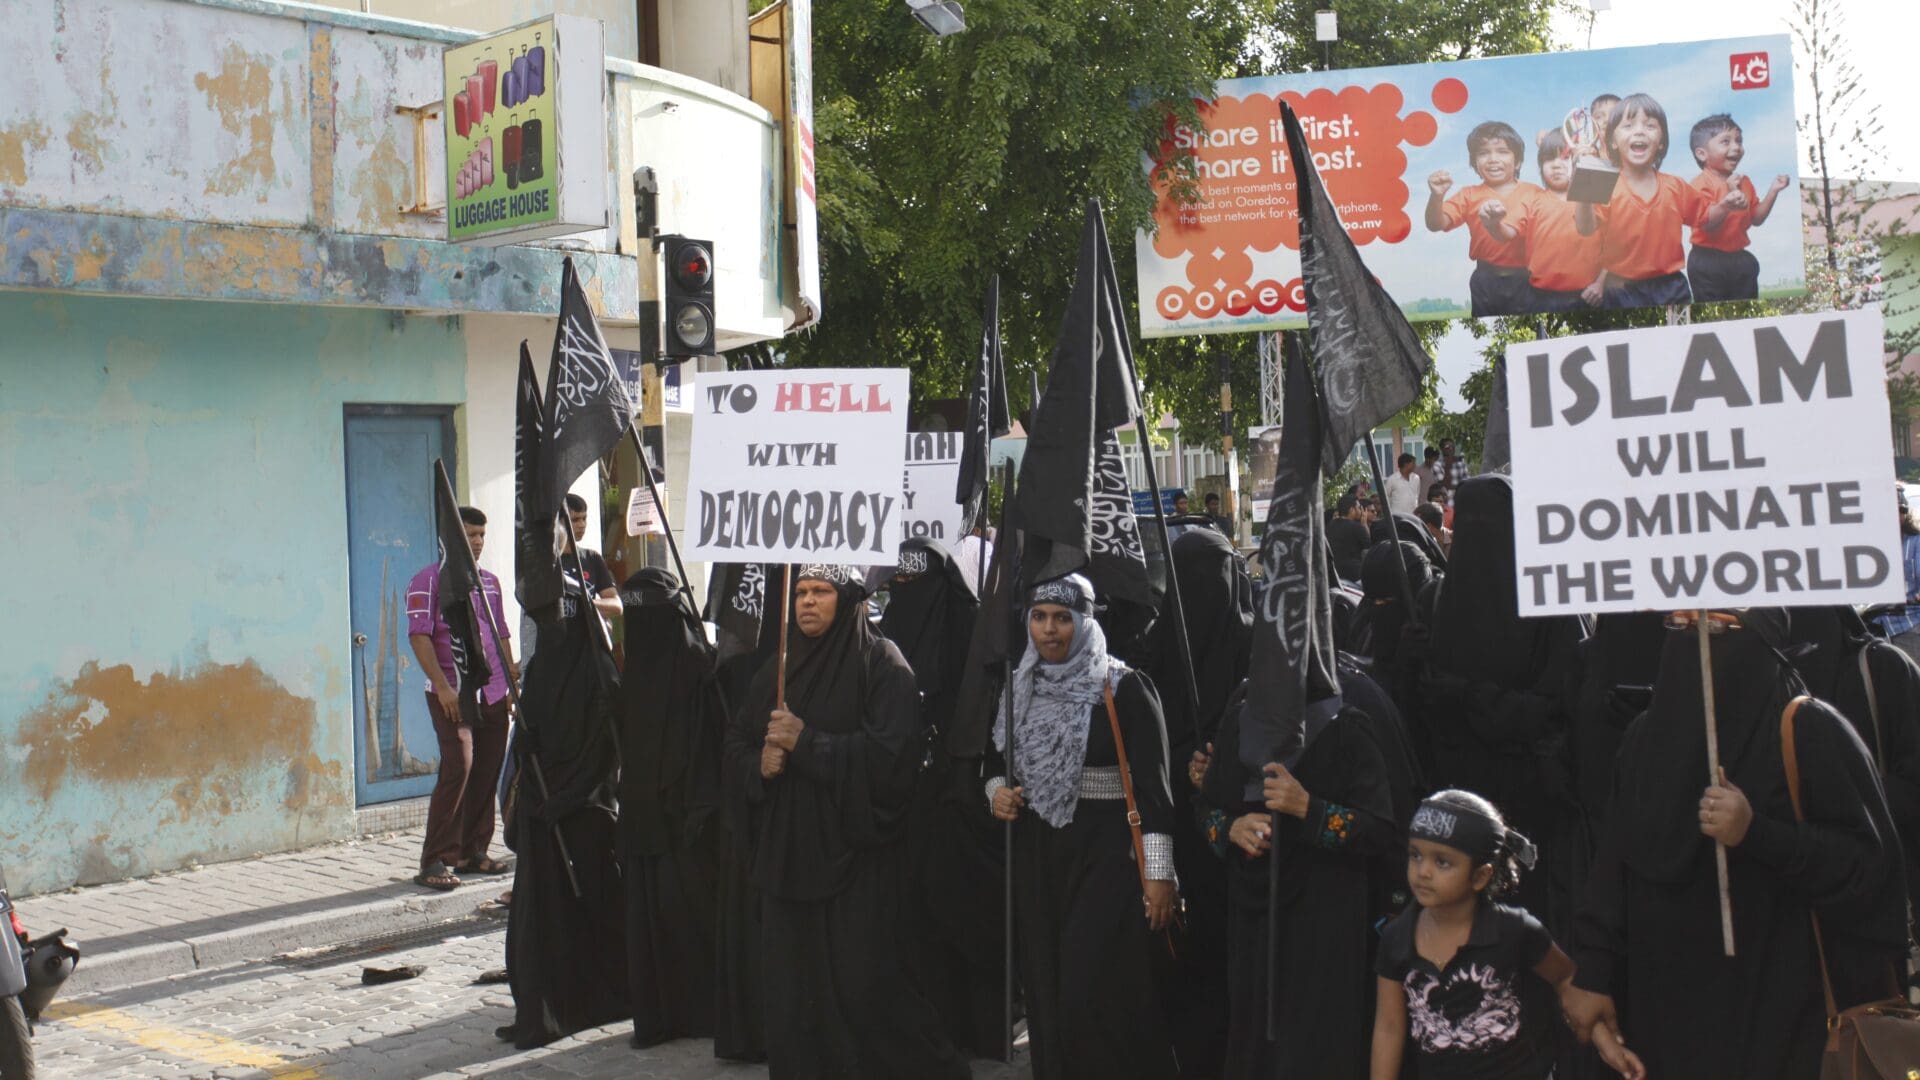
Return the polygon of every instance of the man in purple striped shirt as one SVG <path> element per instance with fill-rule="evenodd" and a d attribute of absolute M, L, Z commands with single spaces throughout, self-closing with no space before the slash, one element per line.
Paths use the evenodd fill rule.
<path fill-rule="evenodd" d="M 518 670 L 510 652 L 510 634 L 502 611 L 500 583 L 490 571 L 479 570 L 484 598 L 491 617 L 478 619 L 490 679 L 480 691 L 477 719 L 462 714 L 450 632 L 438 605 L 439 567 L 437 562 L 420 570 L 410 581 L 407 594 L 408 628 L 411 647 L 427 680 L 426 697 L 440 749 L 439 776 L 429 802 L 426 832 L 416 884 L 447 891 L 461 884 L 457 873 L 501 874 L 510 867 L 486 855 L 495 829 L 493 792 L 499 776 L 507 738 L 509 706 L 508 679 L 518 680 Z M 476 563 L 484 545 L 487 518 L 479 509 L 462 506 L 459 511 L 465 534 Z M 503 671 L 493 628 L 498 627 L 510 666 Z"/>

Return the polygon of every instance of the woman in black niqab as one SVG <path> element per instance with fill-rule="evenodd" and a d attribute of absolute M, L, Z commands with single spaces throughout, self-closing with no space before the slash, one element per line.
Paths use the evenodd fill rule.
<path fill-rule="evenodd" d="M 1576 991 L 1564 999 L 1578 1027 L 1615 1010 L 1631 1046 L 1654 1076 L 1731 1076 L 1801 1080 L 1818 1075 L 1827 1019 L 1809 912 L 1819 915 L 1837 1002 L 1841 1008 L 1890 995 L 1908 936 L 1904 874 L 1890 818 L 1864 747 L 1840 715 L 1812 698 L 1796 710 L 1794 740 L 1807 820 L 1798 822 L 1788 793 L 1781 739 L 1783 710 L 1801 689 L 1778 648 L 1786 639 L 1787 616 L 1779 608 L 1738 611 L 1739 627 L 1712 637 L 1712 669 L 1722 770 L 1752 809 L 1751 825 L 1727 854 L 1736 956 L 1723 956 L 1714 845 L 1700 825 L 1708 772 L 1698 638 L 1692 628 L 1668 632 L 1650 707 L 1625 733 L 1615 775 L 1613 796 L 1578 915 Z"/>
<path fill-rule="evenodd" d="M 874 633 L 867 616 L 861 573 L 844 567 L 800 567 L 795 582 L 826 582 L 836 597 L 833 619 L 817 637 L 805 634 L 798 619 L 789 633 L 785 708 L 802 726 L 790 746 L 781 746 L 770 722 L 777 708 L 775 661 L 758 672 L 728 727 L 724 768 L 750 804 L 753 835 L 752 878 L 762 895 L 762 952 L 766 1047 L 770 1073 L 774 1078 L 966 1077 L 967 1065 L 950 1046 L 932 1009 L 908 983 L 898 951 L 897 920 L 903 862 L 899 841 L 919 762 L 917 695 L 912 672 L 894 646 Z M 764 776 L 761 757 L 768 746 L 784 751 L 778 773 Z"/>
<path fill-rule="evenodd" d="M 1586 632 L 1585 621 L 1571 616 L 1521 618 L 1518 610 L 1512 481 L 1503 475 L 1485 475 L 1468 480 L 1457 489 L 1453 548 L 1445 576 L 1438 587 L 1427 663 L 1421 679 L 1419 721 L 1433 758 L 1427 777 L 1437 788 L 1464 788 L 1493 801 L 1514 828 L 1541 841 L 1545 871 L 1524 878 L 1515 902 L 1540 916 L 1552 932 L 1564 934 L 1569 916 L 1570 867 L 1565 832 L 1578 826 L 1565 750 L 1577 649 Z"/>
<path fill-rule="evenodd" d="M 920 694 L 927 763 L 916 784 L 909 822 L 905 914 L 901 924 L 903 954 L 911 958 L 914 980 L 941 1017 L 952 1042 L 971 1057 L 998 1057 L 1004 1050 L 1003 979 L 1004 921 L 1000 916 L 1003 855 L 1000 832 L 978 805 L 981 778 L 978 759 L 955 759 L 949 754 L 945 734 L 950 727 L 961 674 L 979 605 L 949 552 L 924 540 L 905 540 L 879 627 L 910 664 Z"/>
<path fill-rule="evenodd" d="M 623 682 L 625 703 L 621 733 L 620 838 L 628 911 L 628 977 L 636 1046 L 651 1046 L 674 1038 L 712 1036 L 715 999 L 715 922 L 719 849 L 719 762 L 725 719 L 713 670 L 713 650 L 684 590 L 668 571 L 648 567 L 633 574 L 621 588 L 628 665 Z"/>
<path fill-rule="evenodd" d="M 551 609 L 558 618 L 539 626 L 540 645 L 527 664 L 514 752 L 520 757 L 511 845 L 518 854 L 506 941 L 507 968 L 515 1007 L 515 1021 L 495 1033 L 522 1048 L 539 1047 L 571 1033 L 612 1022 L 626 1015 L 625 904 L 617 852 L 614 787 L 618 762 L 614 739 L 621 711 L 619 680 L 593 610 L 575 589 Z"/>
<path fill-rule="evenodd" d="M 1880 777 L 1889 808 L 1903 841 L 1908 881 L 1920 881 L 1920 783 L 1920 668 L 1902 649 L 1871 634 L 1861 616 L 1851 606 L 1793 608 L 1786 654 L 1810 692 L 1841 712 L 1864 743 Z"/>
<path fill-rule="evenodd" d="M 1211 744 L 1227 704 L 1246 676 L 1252 637 L 1252 592 L 1246 564 L 1226 537 L 1213 528 L 1186 529 L 1173 540 L 1171 564 L 1178 578 L 1200 712 L 1192 716 L 1185 691 L 1187 675 L 1171 617 L 1156 621 L 1153 681 L 1164 693 L 1162 704 L 1172 763 L 1181 764 Z M 1222 1065 L 1227 1022 L 1226 953 L 1226 874 L 1195 819 L 1195 787 L 1183 767 L 1171 774 L 1175 821 L 1173 851 L 1187 913 L 1182 948 L 1172 966 L 1167 987 L 1168 1021 L 1184 1076 L 1199 1078 L 1218 1076 Z"/>

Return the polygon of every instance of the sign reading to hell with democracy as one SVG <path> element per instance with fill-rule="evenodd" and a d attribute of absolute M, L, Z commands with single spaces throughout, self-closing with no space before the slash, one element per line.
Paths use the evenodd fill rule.
<path fill-rule="evenodd" d="M 1527 615 L 1781 605 L 1867 604 L 1900 601 L 1904 590 L 1879 311 L 1869 310 L 1654 328 L 1516 343 L 1508 351 L 1519 611 Z"/>
<path fill-rule="evenodd" d="M 777 562 L 873 565 L 894 562 L 901 537 L 902 497 L 909 377 L 904 369 L 821 369 L 720 373 L 702 377 L 695 401 L 688 500 L 694 517 L 689 558 L 717 562 Z"/>

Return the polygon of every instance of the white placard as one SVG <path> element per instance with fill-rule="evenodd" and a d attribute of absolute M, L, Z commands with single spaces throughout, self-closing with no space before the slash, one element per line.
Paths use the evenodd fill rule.
<path fill-rule="evenodd" d="M 950 550 L 965 533 L 964 508 L 955 498 L 958 483 L 960 459 L 964 438 L 960 432 L 909 432 L 906 439 L 904 506 L 902 516 L 903 539 L 923 539 L 935 542 Z"/>
<path fill-rule="evenodd" d="M 1527 615 L 1778 605 L 1787 606 L 1899 602 L 1904 591 L 1880 312 L 1870 310 L 1652 328 L 1516 343 L 1507 349 L 1519 610 Z"/>
<path fill-rule="evenodd" d="M 643 484 L 631 489 L 626 512 L 626 532 L 629 537 L 645 535 L 665 535 L 665 528 L 650 489 Z M 667 496 L 666 486 L 662 483 L 659 487 L 662 498 Z"/>
<path fill-rule="evenodd" d="M 910 377 L 905 369 L 821 369 L 712 373 L 701 379 L 694 408 L 688 506 L 690 517 L 688 559 L 717 562 L 775 562 L 877 565 L 895 560 L 902 531 L 904 453 Z"/>

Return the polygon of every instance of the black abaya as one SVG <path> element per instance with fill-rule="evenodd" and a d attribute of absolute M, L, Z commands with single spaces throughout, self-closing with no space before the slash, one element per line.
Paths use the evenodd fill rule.
<path fill-rule="evenodd" d="M 1858 614 L 1848 607 L 1794 609 L 1790 614 L 1790 658 L 1811 693 L 1832 705 L 1848 721 L 1865 744 L 1881 781 L 1892 818 L 1900 833 L 1906 857 L 1907 881 L 1920 881 L 1920 667 L 1898 647 L 1872 636 Z M 1861 665 L 1863 654 L 1873 684 L 1871 699 Z"/>
<path fill-rule="evenodd" d="M 872 635 L 857 586 L 842 584 L 836 618 L 819 639 L 806 638 L 795 625 L 789 644 L 788 708 L 805 726 L 780 775 L 765 779 L 759 763 L 776 687 L 772 664 L 758 674 L 727 730 L 725 769 L 747 798 L 753 821 L 752 879 L 761 895 L 766 1050 L 772 1078 L 823 1078 L 964 1077 L 968 1068 L 942 1034 L 937 1016 L 908 983 L 897 946 L 901 830 L 919 761 L 917 695 L 911 671 L 893 645 Z"/>
<path fill-rule="evenodd" d="M 1034 1080 L 1162 1080 L 1179 1075 L 1154 977 L 1155 951 L 1164 956 L 1168 942 L 1149 927 L 1123 799 L 1079 799 L 1066 826 L 1055 828 L 1030 811 L 1022 813 L 1014 828 L 1016 952 L 1026 998 Z M 1145 834 L 1170 834 L 1176 826 L 1167 778 L 1166 741 L 1157 692 L 1144 676 L 1130 671 L 1113 691 Z M 1090 707 L 1083 767 L 1115 767 L 1119 763 L 1104 702 Z"/>
<path fill-rule="evenodd" d="M 507 963 L 516 1012 L 514 1023 L 503 1034 L 522 1048 L 543 1045 L 571 1033 L 609 1023 L 627 1014 L 624 901 L 617 857 L 613 789 L 617 761 L 613 734 L 620 715 L 618 679 L 605 645 L 589 636 L 599 634 L 591 609 L 576 595 L 562 600 L 575 614 L 540 627 L 541 646 L 528 664 L 515 752 L 521 756 L 514 819 L 516 863 L 506 945 Z M 556 824 L 571 862 L 574 894 L 555 829 Z M 537 775 L 545 777 L 546 793 L 543 797 Z"/>
<path fill-rule="evenodd" d="M 1737 956 L 1722 956 L 1713 844 L 1699 833 L 1695 808 L 1707 783 L 1698 649 L 1691 632 L 1674 633 L 1667 643 L 1652 706 L 1627 731 L 1620 754 L 1612 801 L 1579 915 L 1576 985 L 1614 996 L 1629 1044 L 1655 1077 L 1729 1076 L 1806 1080 L 1819 1074 L 1825 1031 L 1824 1004 L 1808 911 L 1820 914 L 1839 1007 L 1892 995 L 1893 972 L 1907 941 L 1906 893 L 1897 841 L 1868 753 L 1843 718 L 1818 701 L 1804 703 L 1795 717 L 1795 743 L 1807 821 L 1796 821 L 1786 786 L 1780 735 L 1781 711 L 1798 688 L 1776 652 L 1766 613 L 1747 612 L 1745 629 L 1720 635 L 1712 646 L 1722 766 L 1753 807 L 1754 819 L 1743 842 L 1727 851 Z"/>
<path fill-rule="evenodd" d="M 1404 847 L 1393 814 L 1392 780 L 1368 718 L 1348 705 L 1318 732 L 1291 770 L 1311 797 L 1304 820 L 1280 814 L 1270 854 L 1254 859 L 1229 846 L 1229 1028 L 1224 1075 L 1231 1080 L 1357 1080 L 1367 1075 L 1373 977 L 1368 959 L 1376 913 L 1370 899 L 1379 860 Z M 1232 820 L 1249 813 L 1268 814 L 1262 803 L 1246 800 L 1247 786 L 1260 781 L 1239 759 L 1241 709 L 1234 708 L 1223 722 L 1205 784 L 1204 797 Z M 1280 858 L 1277 920 L 1270 924 L 1270 858 Z M 1277 953 L 1277 994 L 1269 999 L 1269 951 Z M 1274 1019 L 1276 1038 L 1267 1039 L 1269 1014 Z"/>
<path fill-rule="evenodd" d="M 981 777 L 979 759 L 954 759 L 947 751 L 947 738 L 978 604 L 950 554 L 926 541 L 909 540 L 902 544 L 901 572 L 895 577 L 879 627 L 911 666 L 919 693 L 923 732 L 928 740 L 928 766 L 917 779 L 907 830 L 901 945 L 917 985 L 944 1022 L 949 1040 L 971 1057 L 1000 1057 L 1004 1051 L 1004 926 L 1001 887 L 1004 861 L 1002 835 L 980 803 Z"/>
<path fill-rule="evenodd" d="M 1173 571 L 1178 575 L 1200 711 L 1191 717 L 1183 688 L 1187 677 L 1170 618 L 1156 624 L 1155 685 L 1169 691 L 1162 701 L 1168 737 L 1176 827 L 1173 836 L 1174 858 L 1185 906 L 1185 929 L 1163 993 L 1183 1075 L 1190 1080 L 1219 1076 L 1226 1032 L 1226 874 L 1194 816 L 1194 792 L 1184 767 L 1194 750 L 1210 743 L 1229 701 L 1246 677 L 1251 644 L 1253 615 L 1247 566 L 1224 535 L 1212 529 L 1188 529 L 1172 545 Z"/>
<path fill-rule="evenodd" d="M 628 912 L 628 977 L 636 1046 L 649 1046 L 677 1038 L 711 1036 L 714 1030 L 717 878 L 721 828 L 717 820 L 720 745 L 724 723 L 713 671 L 713 654 L 702 627 L 671 574 L 650 567 L 633 575 L 622 588 L 628 662 L 621 741 L 620 838 Z"/>

